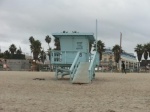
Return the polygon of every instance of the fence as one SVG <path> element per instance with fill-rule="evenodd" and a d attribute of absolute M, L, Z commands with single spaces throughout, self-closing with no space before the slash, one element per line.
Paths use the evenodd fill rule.
<path fill-rule="evenodd" d="M 8 61 L 6 62 L 8 66 L 10 69 L 10 70 L 15 71 L 28 70 L 30 69 L 30 65 L 29 60 L 18 60 L 8 59 L 10 60 L 6 60 Z"/>

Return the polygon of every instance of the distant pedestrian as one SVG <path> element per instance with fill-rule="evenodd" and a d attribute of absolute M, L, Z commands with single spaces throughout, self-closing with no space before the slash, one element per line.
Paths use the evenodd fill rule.
<path fill-rule="evenodd" d="M 3 70 L 10 70 L 9 66 L 7 64 L 7 60 L 5 58 L 3 66 Z"/>
<path fill-rule="evenodd" d="M 4 62 L 3 66 L 3 70 L 7 70 L 7 66 Z"/>
<path fill-rule="evenodd" d="M 122 62 L 122 66 L 121 64 L 122 68 L 122 74 L 124 72 L 126 75 L 125 65 L 123 60 Z"/>

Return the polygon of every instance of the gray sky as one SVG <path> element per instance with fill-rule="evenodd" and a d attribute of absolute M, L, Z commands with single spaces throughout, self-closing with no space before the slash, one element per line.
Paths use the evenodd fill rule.
<path fill-rule="evenodd" d="M 91 32 L 95 33 L 95 24 L 96 18 L 98 21 L 98 40 L 102 40 L 105 44 L 106 47 L 111 47 L 115 45 L 120 43 L 120 31 L 123 35 L 122 46 L 125 51 L 133 53 L 135 48 L 137 44 L 142 44 L 150 42 L 150 32 L 148 31 L 150 28 L 149 22 L 150 20 L 150 0 L 0 0 L 0 46 L 3 51 L 7 50 L 13 42 L 17 48 L 21 47 L 22 51 L 30 54 L 30 49 L 29 37 L 32 36 L 36 39 L 40 40 L 42 42 L 42 46 L 45 50 L 49 47 L 45 41 L 45 36 L 56 32 L 69 31 L 87 32 Z"/>

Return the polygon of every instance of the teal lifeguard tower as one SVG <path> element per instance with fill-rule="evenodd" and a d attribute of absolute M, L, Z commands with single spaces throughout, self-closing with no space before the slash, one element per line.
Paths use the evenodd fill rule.
<path fill-rule="evenodd" d="M 95 50 L 92 55 L 89 51 L 90 48 L 89 43 L 95 41 L 94 34 L 92 33 L 80 33 L 74 32 L 72 33 L 53 33 L 52 35 L 56 38 L 58 38 L 60 42 L 60 46 L 61 50 L 52 50 L 51 53 L 51 64 L 56 68 L 55 75 L 58 80 L 58 78 L 59 74 L 62 77 L 66 75 L 70 75 L 70 79 L 72 83 L 89 83 L 94 79 L 95 75 L 95 68 L 98 64 L 99 66 L 99 55 Z"/>

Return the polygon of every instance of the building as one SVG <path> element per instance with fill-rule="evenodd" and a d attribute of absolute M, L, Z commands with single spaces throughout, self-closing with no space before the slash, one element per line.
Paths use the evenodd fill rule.
<path fill-rule="evenodd" d="M 102 67 L 107 70 L 115 69 L 116 67 L 116 63 L 115 64 L 114 58 L 114 54 L 111 49 L 106 49 L 102 56 L 101 64 L 101 68 Z M 125 63 L 126 69 L 128 69 L 132 70 L 137 69 L 137 60 L 135 55 L 134 57 L 134 54 L 124 52 L 122 53 L 121 54 L 121 61 L 124 61 Z M 120 66 L 117 68 L 121 69 L 121 63 L 118 64 L 120 65 L 117 65 L 118 66 Z"/>

